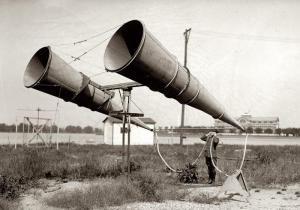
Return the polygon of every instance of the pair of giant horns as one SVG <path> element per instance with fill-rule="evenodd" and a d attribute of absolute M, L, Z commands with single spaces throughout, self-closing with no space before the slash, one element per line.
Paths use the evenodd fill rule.
<path fill-rule="evenodd" d="M 76 104 L 79 106 L 85 107 L 93 111 L 96 111 L 108 115 L 112 112 L 118 112 L 122 110 L 115 102 L 111 100 L 114 96 L 113 92 L 103 91 L 99 88 L 99 85 L 92 81 L 84 74 L 75 70 L 68 64 L 52 51 L 50 47 L 43 47 L 35 53 L 28 64 L 24 74 L 24 85 L 28 88 L 33 88 L 51 95 Z M 137 118 L 132 118 L 131 121 L 134 124 L 149 130 L 152 130 L 140 120 Z M 120 119 L 122 117 L 115 117 Z"/>
<path fill-rule="evenodd" d="M 158 40 L 147 30 L 142 22 L 137 20 L 133 20 L 126 23 L 119 28 L 110 40 L 105 51 L 104 60 L 104 64 L 107 71 L 116 72 L 128 78 L 144 85 L 155 91 L 159 91 L 167 97 L 177 100 L 179 103 L 188 105 L 204 112 L 210 115 L 215 119 L 219 119 L 230 124 L 239 129 L 245 130 L 240 124 L 226 112 L 224 108 L 190 72 L 179 63 L 176 57 L 166 50 Z M 24 79 L 24 83 L 26 87 L 32 87 L 36 89 L 88 108 L 106 114 L 121 109 L 115 104 L 108 100 L 113 96 L 106 92 L 100 90 L 83 74 L 76 71 L 55 54 L 51 51 L 50 47 L 46 47 L 39 50 L 33 57 L 29 63 L 25 72 Z M 134 123 L 142 127 L 148 127 L 136 118 Z M 49 85 L 57 85 L 57 88 L 49 88 Z"/>

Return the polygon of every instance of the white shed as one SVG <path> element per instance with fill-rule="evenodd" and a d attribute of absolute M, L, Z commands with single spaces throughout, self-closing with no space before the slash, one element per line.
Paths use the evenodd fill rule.
<path fill-rule="evenodd" d="M 122 145 L 122 135 L 121 131 L 122 125 L 122 121 L 118 119 L 110 117 L 108 117 L 103 120 L 104 132 L 104 144 L 113 145 Z M 154 133 L 150 131 L 132 124 L 131 125 L 131 133 L 130 144 L 133 145 L 153 145 L 154 143 Z M 153 130 L 155 127 L 155 123 L 156 123 L 153 119 L 149 118 L 138 118 Z M 125 140 L 125 144 L 127 144 L 127 132 L 125 135 L 126 139 Z"/>

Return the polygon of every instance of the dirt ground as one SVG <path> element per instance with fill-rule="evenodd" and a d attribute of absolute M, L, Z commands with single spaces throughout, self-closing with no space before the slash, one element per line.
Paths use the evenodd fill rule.
<path fill-rule="evenodd" d="M 221 186 L 205 186 L 201 185 L 185 186 L 185 188 L 188 192 L 186 198 L 182 201 L 167 201 L 160 203 L 153 202 L 149 203 L 141 202 L 106 208 L 111 210 L 128 209 L 140 209 L 149 210 L 172 209 L 177 210 L 186 209 L 300 209 L 300 183 L 298 183 L 293 185 L 272 187 L 271 189 L 250 189 L 250 196 L 243 196 L 231 194 L 229 195 L 222 195 L 220 199 L 214 199 L 215 195 L 220 191 Z M 40 180 L 44 183 L 44 187 L 37 189 L 32 189 L 22 196 L 19 205 L 19 209 L 26 210 L 38 210 L 42 209 L 49 210 L 56 210 L 60 208 L 51 207 L 46 205 L 45 200 L 46 199 L 60 192 L 69 192 L 79 188 L 82 189 L 92 184 L 92 182 L 75 182 L 75 181 L 64 183 L 52 180 L 53 181 L 45 180 Z M 203 199 L 196 202 L 191 201 L 200 196 Z"/>

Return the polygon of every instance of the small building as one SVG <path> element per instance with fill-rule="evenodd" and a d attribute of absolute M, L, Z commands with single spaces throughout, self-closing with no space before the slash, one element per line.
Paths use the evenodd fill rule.
<path fill-rule="evenodd" d="M 241 116 L 236 118 L 237 121 L 240 122 L 243 127 L 247 130 L 248 129 L 252 129 L 255 133 L 255 129 L 259 128 L 263 132 L 269 129 L 270 131 L 271 129 L 274 134 L 275 130 L 279 127 L 279 117 L 266 116 L 260 117 L 255 117 L 247 113 L 242 115 Z M 216 119 L 214 124 L 215 128 L 222 129 L 229 129 L 227 130 L 235 129 L 234 127 L 220 120 Z"/>
<path fill-rule="evenodd" d="M 113 145 L 122 145 L 122 121 L 118 119 L 112 117 L 108 117 L 103 120 L 104 142 L 104 144 Z M 131 145 L 153 145 L 154 143 L 154 132 L 152 132 L 143 128 L 137 126 L 133 124 L 131 124 L 130 146 Z M 153 119 L 149 118 L 139 118 L 139 119 L 152 129 L 154 129 L 156 123 Z M 127 146 L 127 132 L 125 135 L 126 139 L 125 138 L 125 143 Z"/>

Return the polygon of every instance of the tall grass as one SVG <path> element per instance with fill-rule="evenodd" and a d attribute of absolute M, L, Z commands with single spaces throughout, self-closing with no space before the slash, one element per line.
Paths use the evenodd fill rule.
<path fill-rule="evenodd" d="M 79 179 L 99 177 L 116 177 L 120 175 L 122 171 L 121 163 L 118 159 L 118 155 L 114 155 L 115 151 L 110 152 L 109 150 L 102 153 L 90 146 L 80 148 L 76 145 L 72 145 L 72 150 L 67 149 L 65 144 L 60 151 L 49 148 L 19 148 L 15 150 L 6 146 L 0 149 L 0 156 L 1 160 L 0 165 L 0 196 L 1 196 L 7 199 L 14 199 L 18 197 L 20 193 L 32 186 L 36 186 L 38 182 L 36 181 L 41 178 L 57 178 L 74 180 Z M 136 163 L 132 163 L 134 169 L 138 168 Z M 101 149 L 105 149 L 104 145 Z"/>
<path fill-rule="evenodd" d="M 115 205 L 120 205 L 124 203 L 132 202 L 136 201 L 140 199 L 140 194 L 137 188 L 130 182 L 126 182 L 126 180 L 117 179 L 115 180 L 107 180 L 99 185 L 90 186 L 89 188 L 85 189 L 78 189 L 74 191 L 66 193 L 67 192 L 61 192 L 46 200 L 46 203 L 51 206 L 63 208 L 90 209 L 93 207 L 101 207 Z"/>
<path fill-rule="evenodd" d="M 300 146 L 291 146 L 277 147 L 263 146 L 259 147 L 253 147 L 253 151 L 257 156 L 257 160 L 245 164 L 244 173 L 249 182 L 251 186 L 256 186 L 258 187 L 263 186 L 270 186 L 282 184 L 285 185 L 292 183 L 299 182 L 300 180 Z"/>
<path fill-rule="evenodd" d="M 92 185 L 85 189 L 78 189 L 69 193 L 63 192 L 59 193 L 47 199 L 46 203 L 51 206 L 62 208 L 91 209 L 96 207 L 117 206 L 127 203 L 139 201 L 156 202 L 160 202 L 164 200 L 179 199 L 183 198 L 185 196 L 185 192 L 178 193 L 176 188 L 172 186 L 152 171 L 146 170 L 148 171 L 137 172 L 133 173 L 129 180 L 125 177 L 121 177 L 114 179 L 109 179 L 107 178 L 103 180 L 97 185 Z"/>
<path fill-rule="evenodd" d="M 24 148 L 20 147 L 16 150 L 7 146 L 0 147 L 0 196 L 7 199 L 16 199 L 24 190 L 37 184 L 36 180 L 43 178 L 49 178 L 74 180 L 100 177 L 118 180 L 122 173 L 121 160 L 121 146 L 96 145 L 79 145 L 71 144 L 69 148 L 67 144 L 61 144 L 59 152 L 52 148 Z M 249 185 L 257 187 L 274 185 L 279 184 L 288 184 L 300 181 L 300 146 L 248 146 L 247 158 L 253 159 L 250 161 L 246 161 L 243 169 L 245 177 Z M 126 201 L 131 199 L 160 201 L 162 199 L 166 199 L 167 196 L 158 193 L 163 191 L 160 187 L 162 186 L 172 190 L 170 198 L 176 197 L 176 185 L 178 182 L 176 176 L 167 176 L 167 170 L 157 154 L 154 146 L 132 146 L 132 165 L 135 170 L 140 172 L 133 173 L 130 187 L 125 185 L 126 189 L 130 189 L 131 185 L 135 187 L 139 195 L 137 198 L 134 192 L 130 198 L 124 198 Z M 161 145 L 160 149 L 162 154 L 169 163 L 175 168 L 182 169 L 187 163 L 191 163 L 198 155 L 203 146 L 201 145 L 191 145 L 182 147 L 178 145 Z M 234 157 L 240 159 L 242 155 L 242 146 L 224 145 L 218 148 L 219 156 L 222 158 L 218 160 L 218 167 L 229 173 L 238 167 L 239 163 L 235 160 L 226 160 Z M 197 169 L 200 184 L 208 179 L 207 170 L 204 158 L 200 158 Z M 225 178 L 223 175 L 217 174 L 217 181 L 222 183 Z"/>

